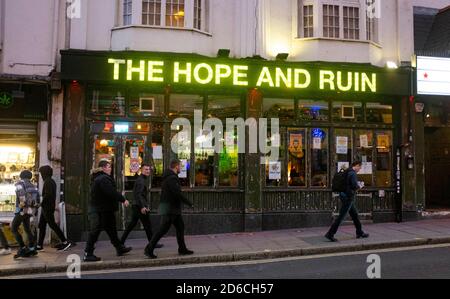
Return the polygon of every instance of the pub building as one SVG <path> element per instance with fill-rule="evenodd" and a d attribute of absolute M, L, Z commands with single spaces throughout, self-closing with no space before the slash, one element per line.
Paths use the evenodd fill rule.
<path fill-rule="evenodd" d="M 388 69 L 365 64 L 317 62 L 290 62 L 283 60 L 266 60 L 259 57 L 240 59 L 201 56 L 194 54 L 152 52 L 63 50 L 61 66 L 65 92 L 64 129 L 65 200 L 69 238 L 76 240 L 86 239 L 90 172 L 102 158 L 113 163 L 113 175 L 119 188 L 130 198 L 140 162 L 152 163 L 154 169 L 150 179 L 152 220 L 155 226 L 159 224 L 158 207 L 162 174 L 171 159 L 177 157 L 183 163 L 180 177 L 184 191 L 195 207 L 184 209 L 187 234 L 202 234 L 266 230 L 329 225 L 338 207 L 338 196 L 331 191 L 331 180 L 335 172 L 357 160 L 364 162 L 359 177 L 367 186 L 358 195 L 357 205 L 361 215 L 376 222 L 394 220 L 400 198 L 396 197 L 395 179 L 396 151 L 403 142 L 402 105 L 407 104 L 411 94 L 411 73 L 409 69 Z M 279 162 L 264 162 L 264 154 L 238 150 L 237 130 L 218 139 L 211 140 L 211 131 L 194 129 L 194 110 L 200 110 L 204 120 L 215 118 L 222 120 L 224 130 L 227 118 L 257 119 L 279 119 L 280 138 L 266 134 L 266 144 L 279 145 Z M 130 209 L 121 207 L 118 214 L 120 230 L 125 227 L 130 216 Z M 173 120 L 179 118 L 190 119 L 191 127 L 187 134 L 181 126 L 171 126 Z M 215 152 L 213 147 L 218 142 L 227 143 L 222 152 Z M 180 150 L 175 154 L 170 142 L 177 144 Z M 143 233 L 137 229 L 132 235 L 143 238 Z M 245 141 L 252 139 L 247 128 Z"/>

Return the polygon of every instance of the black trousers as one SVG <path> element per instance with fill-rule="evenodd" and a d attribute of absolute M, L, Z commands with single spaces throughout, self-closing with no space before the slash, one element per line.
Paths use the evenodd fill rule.
<path fill-rule="evenodd" d="M 0 222 L 0 240 L 1 246 L 5 249 L 9 249 L 9 245 L 3 231 L 2 225 Z"/>
<path fill-rule="evenodd" d="M 355 200 L 354 196 L 350 197 L 344 193 L 340 193 L 340 199 L 342 204 L 338 218 L 334 222 L 327 233 L 333 237 L 336 233 L 340 225 L 348 214 L 350 215 L 353 221 L 354 225 L 356 229 L 356 234 L 360 236 L 363 232 L 362 229 L 362 225 L 359 219 L 358 212 L 355 206 Z"/>
<path fill-rule="evenodd" d="M 179 250 L 185 250 L 187 249 L 184 238 L 184 223 L 181 215 L 163 215 L 161 219 L 161 223 L 159 229 L 152 238 L 148 245 L 146 246 L 145 251 L 147 253 L 153 253 L 154 248 L 159 241 L 169 230 L 172 225 L 174 225 L 176 232 L 176 236 Z"/>
<path fill-rule="evenodd" d="M 16 214 L 11 224 L 11 230 L 17 242 L 21 248 L 26 246 L 21 235 L 18 230 L 21 224 L 23 224 L 24 230 L 27 235 L 29 242 L 29 246 L 30 248 L 35 246 L 35 236 L 32 231 L 31 228 L 30 220 L 31 216 L 26 214 L 24 215 Z"/>
<path fill-rule="evenodd" d="M 141 222 L 144 228 L 148 241 L 149 242 L 151 241 L 152 237 L 152 230 L 150 218 L 149 214 L 142 214 L 141 212 L 141 208 L 137 206 L 133 205 L 132 208 L 132 215 L 131 220 L 123 234 L 121 238 L 121 242 L 124 244 L 127 238 L 131 231 L 135 228 L 139 221 Z"/>
<path fill-rule="evenodd" d="M 101 232 L 105 231 L 109 237 L 112 244 L 116 249 L 122 246 L 122 244 L 119 239 L 116 226 L 115 212 L 96 212 L 89 214 L 90 227 L 91 227 L 86 246 L 85 251 L 88 254 L 93 254 L 95 247 L 95 243 L 96 243 Z"/>
<path fill-rule="evenodd" d="M 67 240 L 59 226 L 56 224 L 54 216 L 54 209 L 42 209 L 39 224 L 39 232 L 38 245 L 42 247 L 45 238 L 47 223 L 51 229 L 56 233 L 61 242 L 66 242 Z"/>

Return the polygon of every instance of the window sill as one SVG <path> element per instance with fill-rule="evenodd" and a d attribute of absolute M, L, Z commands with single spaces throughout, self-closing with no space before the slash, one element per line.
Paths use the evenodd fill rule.
<path fill-rule="evenodd" d="M 175 27 L 163 26 L 143 25 L 128 25 L 124 26 L 119 26 L 112 28 L 112 31 L 116 31 L 123 30 L 130 28 L 137 28 L 150 29 L 169 30 L 173 30 L 190 32 L 194 32 L 203 35 L 207 36 L 212 37 L 212 34 L 208 32 L 200 30 L 193 28 L 185 28 Z"/>
<path fill-rule="evenodd" d="M 372 41 L 366 40 L 361 40 L 347 39 L 335 38 L 315 37 L 307 38 L 297 37 L 293 39 L 295 40 L 302 41 L 322 41 L 320 40 L 327 41 L 332 41 L 349 42 L 365 44 L 370 44 L 378 48 L 382 49 L 382 46 L 379 44 Z"/>

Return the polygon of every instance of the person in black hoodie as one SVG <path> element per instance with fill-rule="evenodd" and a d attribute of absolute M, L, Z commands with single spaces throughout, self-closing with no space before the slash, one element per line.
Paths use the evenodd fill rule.
<path fill-rule="evenodd" d="M 60 250 L 64 251 L 75 245 L 75 244 L 67 239 L 62 231 L 55 221 L 54 214 L 56 206 L 56 183 L 52 178 L 53 170 L 50 166 L 46 165 L 39 168 L 40 173 L 43 181 L 44 182 L 42 192 L 41 214 L 39 222 L 39 233 L 38 244 L 36 248 L 38 251 L 43 250 L 43 244 L 45 237 L 47 224 L 56 234 L 62 243 L 57 247 L 60 252 Z"/>
<path fill-rule="evenodd" d="M 175 226 L 178 246 L 178 251 L 180 255 L 188 255 L 193 254 L 193 251 L 187 249 L 184 238 L 184 223 L 182 217 L 182 211 L 181 207 L 183 203 L 191 207 L 192 209 L 193 205 L 182 193 L 180 182 L 178 176 L 180 172 L 180 161 L 175 159 L 170 162 L 170 169 L 164 171 L 162 181 L 162 189 L 160 203 L 161 224 L 158 232 L 154 235 L 149 243 L 146 247 L 144 252 L 147 257 L 153 259 L 158 257 L 153 252 L 158 242 L 169 230 L 172 224 Z"/>
<path fill-rule="evenodd" d="M 126 229 L 123 234 L 121 240 L 122 244 L 124 244 L 129 234 L 134 228 L 137 224 L 140 220 L 145 230 L 145 232 L 149 243 L 152 237 L 152 230 L 151 223 L 149 215 L 150 210 L 147 203 L 148 189 L 148 178 L 151 172 L 151 165 L 144 163 L 141 166 L 141 173 L 136 180 L 134 186 L 133 191 L 132 214 L 132 218 Z M 156 248 L 160 248 L 163 246 L 157 243 Z"/>
<path fill-rule="evenodd" d="M 128 201 L 116 190 L 116 186 L 114 180 L 111 176 L 111 172 L 112 170 L 110 162 L 103 160 L 98 163 L 98 168 L 92 171 L 91 184 L 91 200 L 89 210 L 89 215 L 91 228 L 85 250 L 84 259 L 85 262 L 92 262 L 99 261 L 102 259 L 94 255 L 95 243 L 96 243 L 101 232 L 104 230 L 108 235 L 112 244 L 116 249 L 117 256 L 120 256 L 132 250 L 132 247 L 125 247 L 120 241 L 118 237 L 116 225 L 115 212 L 118 211 L 118 202 L 122 202 L 126 208 L 129 204 Z"/>

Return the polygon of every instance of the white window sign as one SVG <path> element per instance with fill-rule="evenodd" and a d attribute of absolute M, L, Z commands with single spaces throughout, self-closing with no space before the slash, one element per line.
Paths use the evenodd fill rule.
<path fill-rule="evenodd" d="M 450 58 L 427 57 L 419 56 L 417 59 L 417 93 L 423 95 L 450 95 Z"/>

